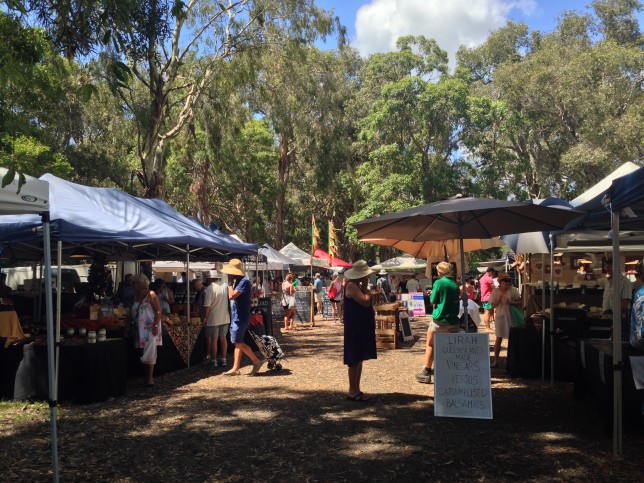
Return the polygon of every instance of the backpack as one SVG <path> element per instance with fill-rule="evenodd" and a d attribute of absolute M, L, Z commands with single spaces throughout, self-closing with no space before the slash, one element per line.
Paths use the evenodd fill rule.
<path fill-rule="evenodd" d="M 338 293 L 335 284 L 332 283 L 328 290 L 328 296 L 330 300 L 335 299 L 336 296 L 337 298 Z"/>

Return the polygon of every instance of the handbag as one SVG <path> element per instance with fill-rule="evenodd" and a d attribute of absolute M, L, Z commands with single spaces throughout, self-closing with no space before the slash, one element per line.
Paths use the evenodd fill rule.
<path fill-rule="evenodd" d="M 328 291 L 328 295 L 329 299 L 333 300 L 338 294 L 337 290 L 334 284 L 332 284 L 329 289 Z"/>
<path fill-rule="evenodd" d="M 517 326 L 521 326 L 525 325 L 525 319 L 523 311 L 519 306 L 515 305 L 510 305 L 509 307 L 512 320 L 512 325 Z"/>

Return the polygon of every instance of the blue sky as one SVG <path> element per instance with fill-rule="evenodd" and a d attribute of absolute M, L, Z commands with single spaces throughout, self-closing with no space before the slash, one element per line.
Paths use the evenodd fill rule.
<path fill-rule="evenodd" d="M 576 10 L 588 13 L 587 7 L 591 0 L 372 0 L 316 0 L 317 4 L 326 9 L 333 9 L 347 29 L 350 43 L 364 56 L 374 53 L 392 50 L 396 38 L 402 35 L 422 35 L 436 39 L 440 46 L 449 53 L 452 60 L 456 51 L 460 45 L 476 46 L 484 42 L 490 32 L 505 24 L 509 20 L 525 22 L 533 30 L 551 31 L 557 25 L 557 17 L 565 10 Z M 640 12 L 640 26 L 644 20 L 644 15 Z"/>

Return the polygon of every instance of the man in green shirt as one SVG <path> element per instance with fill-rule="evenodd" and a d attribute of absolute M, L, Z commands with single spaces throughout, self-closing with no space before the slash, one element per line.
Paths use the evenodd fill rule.
<path fill-rule="evenodd" d="M 425 368 L 421 373 L 416 375 L 417 381 L 423 383 L 432 383 L 432 368 L 434 360 L 434 333 L 439 332 L 454 332 L 458 331 L 459 325 L 459 301 L 460 293 L 459 288 L 452 275 L 452 266 L 447 262 L 442 262 L 437 265 L 437 271 L 440 278 L 433 285 L 430 297 L 430 300 L 434 307 L 432 314 L 432 321 L 429 325 L 427 333 L 427 343 L 425 357 Z"/>

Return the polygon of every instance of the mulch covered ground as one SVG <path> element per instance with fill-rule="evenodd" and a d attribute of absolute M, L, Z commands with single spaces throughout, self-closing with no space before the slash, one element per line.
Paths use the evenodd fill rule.
<path fill-rule="evenodd" d="M 158 377 L 155 389 L 143 388 L 141 380 L 130 380 L 127 396 L 92 405 L 60 407 L 59 430 L 60 469 L 62 481 L 392 481 L 453 481 L 464 480 L 499 481 L 642 480 L 643 434 L 625 434 L 623 459 L 613 459 L 611 439 L 604 437 L 596 405 L 573 398 L 572 384 L 558 383 L 553 387 L 538 380 L 508 378 L 504 362 L 492 374 L 494 420 L 439 418 L 433 416 L 433 385 L 416 384 L 414 374 L 421 369 L 425 338 L 425 321 L 411 322 L 417 340 L 403 349 L 379 352 L 378 360 L 365 362 L 362 390 L 375 397 L 369 404 L 346 401 L 347 372 L 342 363 L 342 325 L 319 320 L 316 327 L 276 335 L 288 358 L 281 372 L 263 370 L 258 376 L 222 377 L 224 369 L 199 366 Z M 29 411 L 27 403 L 24 407 L 0 412 L 0 476 L 2 480 L 43 481 L 51 478 L 49 424 L 43 410 L 34 418 L 17 418 L 16 412 Z"/>

